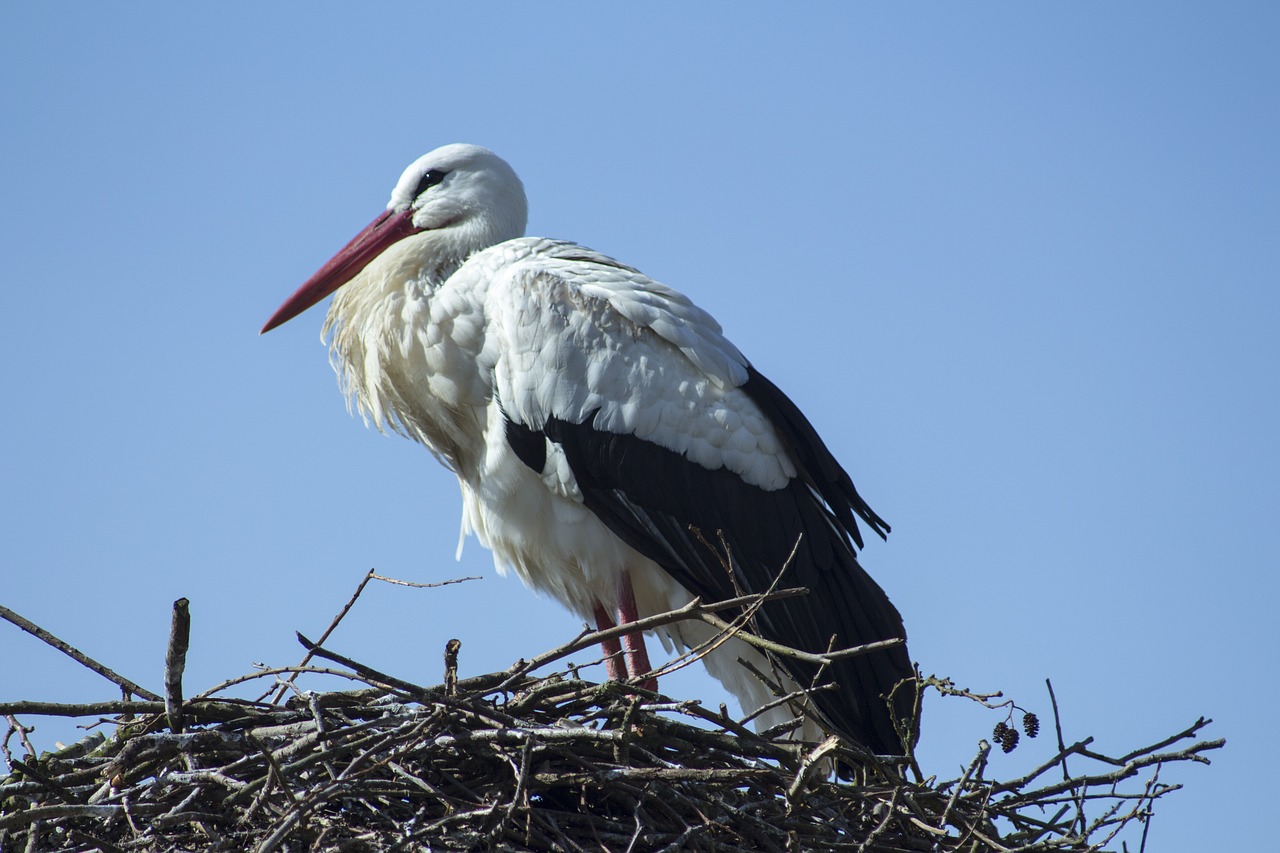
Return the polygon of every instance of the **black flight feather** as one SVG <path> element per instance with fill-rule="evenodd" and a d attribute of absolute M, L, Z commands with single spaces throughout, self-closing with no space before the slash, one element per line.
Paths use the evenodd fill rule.
<path fill-rule="evenodd" d="M 870 509 L 803 414 L 777 387 L 752 369 L 744 389 L 773 423 L 796 465 L 798 476 L 782 489 L 768 490 L 750 484 L 726 468 L 711 470 L 651 441 L 594 428 L 595 411 L 579 424 L 553 418 L 535 428 L 507 420 L 506 438 L 519 458 L 539 473 L 545 464 L 545 438 L 562 447 L 586 504 L 619 538 L 668 572 L 693 594 L 712 601 L 768 590 L 794 550 L 796 555 L 778 587 L 809 586 L 809 596 L 770 602 L 756 614 L 760 631 L 769 639 L 811 652 L 826 652 L 833 635 L 837 649 L 906 636 L 899 612 L 857 561 L 854 540 L 860 543 L 855 514 L 883 537 L 889 526 Z M 902 747 L 883 696 L 914 673 L 905 645 L 838 662 L 819 676 L 816 666 L 781 656 L 776 662 L 800 684 L 835 681 L 838 689 L 815 692 L 812 699 L 829 726 L 879 754 L 901 754 Z M 718 547 L 722 537 L 732 553 L 733 578 L 706 542 Z M 899 690 L 894 713 L 905 720 L 911 711 L 913 691 Z"/>

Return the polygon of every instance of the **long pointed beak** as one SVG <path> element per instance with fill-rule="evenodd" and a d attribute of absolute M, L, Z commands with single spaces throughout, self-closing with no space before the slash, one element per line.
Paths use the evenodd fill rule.
<path fill-rule="evenodd" d="M 392 244 L 422 230 L 412 224 L 412 210 L 397 212 L 386 211 L 361 231 L 279 307 L 262 328 L 260 334 L 266 333 L 303 312 L 334 292 L 352 279 Z"/>

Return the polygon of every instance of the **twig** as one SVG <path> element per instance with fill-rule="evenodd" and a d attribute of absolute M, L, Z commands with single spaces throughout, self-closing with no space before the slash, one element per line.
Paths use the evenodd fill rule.
<path fill-rule="evenodd" d="M 81 831 L 72 829 L 68 834 L 72 840 L 91 848 L 95 848 L 103 853 L 125 853 L 124 849 L 97 836 Z"/>
<path fill-rule="evenodd" d="M 1174 752 L 1143 755 L 1132 759 L 1116 770 L 1108 773 L 1072 776 L 1060 782 L 1006 798 L 1005 803 L 1017 803 L 1045 799 L 1067 791 L 1082 792 L 1086 787 L 1113 784 L 1132 777 L 1141 769 L 1148 766 L 1176 761 L 1194 761 L 1208 764 L 1208 760 L 1199 753 L 1222 748 L 1225 744 L 1225 739 L 1219 739 L 1199 742 L 1185 749 Z M 1075 795 L 1080 800 L 1080 792 Z"/>
<path fill-rule="evenodd" d="M 369 574 L 369 578 L 385 582 L 389 584 L 397 585 L 414 588 L 436 588 L 459 583 L 476 580 L 482 580 L 482 576 L 471 576 L 446 580 L 446 581 L 425 583 L 405 581 L 376 574 L 372 569 Z"/>
<path fill-rule="evenodd" d="M 12 765 L 14 760 L 8 746 L 8 741 L 13 734 L 18 734 L 19 739 L 29 756 L 34 757 L 38 755 L 26 736 L 32 729 L 24 725 L 10 712 L 5 715 L 9 726 L 4 738 L 0 742 L 0 749 L 3 753 L 7 762 Z"/>
<path fill-rule="evenodd" d="M 444 694 L 451 697 L 457 695 L 457 678 L 458 656 L 462 641 L 454 637 L 447 642 L 444 655 L 445 668 L 444 677 Z"/>
<path fill-rule="evenodd" d="M 797 796 L 815 769 L 822 766 L 824 757 L 837 748 L 840 742 L 838 737 L 832 736 L 825 739 L 802 757 L 800 764 L 796 771 L 793 781 L 786 791 L 787 813 L 790 814 L 793 810 Z"/>
<path fill-rule="evenodd" d="M 959 781 L 954 787 L 954 790 L 936 824 L 937 828 L 944 829 L 958 800 L 976 771 L 980 777 L 982 771 L 978 768 L 986 764 L 992 745 L 985 739 L 979 741 L 979 750 Z"/>
<path fill-rule="evenodd" d="M 1050 679 L 1046 678 L 1046 685 L 1051 701 L 1054 718 L 1055 728 L 1064 780 L 1070 780 L 1071 776 L 1067 766 L 1066 760 L 1068 753 L 1064 744 L 1060 715 L 1055 693 Z M 1085 828 L 1085 819 L 1083 789 L 1077 795 L 1076 805 L 1078 822 L 1081 833 Z"/>
<path fill-rule="evenodd" d="M 503 689 L 518 678 L 543 666 L 608 639 L 647 630 L 720 610 L 750 605 L 757 602 L 769 601 L 808 594 L 808 589 L 794 588 L 779 591 L 765 595 L 748 595 L 710 604 L 703 604 L 700 598 L 695 598 L 683 606 L 670 611 L 604 630 L 584 632 L 572 641 L 528 660 L 520 660 L 508 670 L 508 679 L 496 688 Z"/>
<path fill-rule="evenodd" d="M 209 698 L 216 694 L 239 684 L 266 677 L 270 677 L 287 673 L 297 675 L 310 673 L 336 676 L 352 680 L 363 680 L 356 673 L 324 667 L 304 666 L 286 666 L 284 667 L 268 667 L 224 681 L 200 693 L 190 701 Z M 265 696 L 257 700 L 260 704 Z"/>
<path fill-rule="evenodd" d="M 34 762 L 26 762 L 16 759 L 12 759 L 11 764 L 14 769 L 21 772 L 25 776 L 35 780 L 47 790 L 53 793 L 66 803 L 78 803 L 78 798 L 61 783 L 43 772 Z"/>
<path fill-rule="evenodd" d="M 722 631 L 734 631 L 737 637 L 758 648 L 777 655 L 825 666 L 839 660 L 851 658 L 902 645 L 906 642 L 903 638 L 894 638 L 823 653 L 812 653 L 769 640 L 752 633 L 738 629 L 711 613 L 703 612 L 698 614 L 699 619 Z"/>
<path fill-rule="evenodd" d="M 370 580 L 378 580 L 391 584 L 417 588 L 434 588 L 474 580 L 480 580 L 480 576 L 473 576 L 448 580 L 434 583 L 421 583 L 409 582 L 378 575 L 372 567 L 363 577 L 350 598 L 316 642 L 319 647 L 323 645 L 354 605 Z M 298 675 L 295 672 L 277 688 L 273 688 L 275 694 L 271 699 L 271 704 L 278 704 Z M 309 650 L 298 665 L 299 669 L 306 666 L 314 654 Z M 273 691 L 268 691 L 259 697 L 259 701 L 266 699 Z"/>
<path fill-rule="evenodd" d="M 151 700 L 162 700 L 159 695 L 149 691 L 94 660 L 60 639 L 5 607 L 0 606 L 0 617 L 10 622 L 58 650 L 132 694 Z"/>
<path fill-rule="evenodd" d="M 375 571 L 372 567 L 362 578 L 352 595 L 319 638 L 317 644 L 322 645 L 328 638 L 351 609 L 368 583 L 375 575 Z M 259 701 L 265 700 L 274 690 L 276 694 L 270 698 L 271 704 L 278 704 L 288 690 L 289 686 L 296 678 L 296 674 L 292 674 L 278 687 L 268 691 L 259 697 Z M 312 651 L 308 650 L 298 665 L 299 668 L 304 667 L 309 663 L 313 655 Z"/>
<path fill-rule="evenodd" d="M 309 656 L 321 657 L 351 668 L 368 683 L 391 690 L 398 691 L 409 697 L 424 697 L 427 692 L 423 688 L 357 662 L 338 653 L 325 649 L 318 644 L 314 643 L 299 632 L 295 632 L 296 639 L 307 649 Z"/>
<path fill-rule="evenodd" d="M 1190 726 L 1186 729 L 1149 746 L 1135 750 L 1115 760 L 1119 763 L 1123 764 L 1138 756 L 1154 752 L 1181 740 L 1185 740 L 1194 736 L 1203 728 L 1212 723 L 1211 719 L 1200 717 Z"/>

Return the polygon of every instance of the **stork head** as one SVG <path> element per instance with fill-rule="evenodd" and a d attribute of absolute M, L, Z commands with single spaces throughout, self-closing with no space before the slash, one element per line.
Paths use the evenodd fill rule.
<path fill-rule="evenodd" d="M 393 190 L 386 210 L 370 223 L 278 308 L 260 331 L 264 333 L 290 320 L 349 282 L 391 246 L 405 240 L 419 241 L 421 251 L 435 261 L 460 263 L 475 252 L 523 234 L 527 216 L 527 203 L 522 183 L 509 164 L 485 148 L 467 144 L 449 144 L 423 155 L 404 171 Z"/>

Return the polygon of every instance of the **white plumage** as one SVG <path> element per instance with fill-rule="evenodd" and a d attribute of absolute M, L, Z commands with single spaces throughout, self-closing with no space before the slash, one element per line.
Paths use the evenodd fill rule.
<path fill-rule="evenodd" d="M 279 309 L 262 331 L 281 324 L 336 290 L 324 329 L 343 388 L 358 411 L 380 429 L 396 431 L 424 444 L 460 478 L 464 528 L 492 550 L 500 572 L 512 568 L 526 584 L 559 600 L 584 619 L 627 620 L 683 605 L 697 594 L 710 601 L 768 588 L 799 539 L 802 545 L 781 586 L 810 585 L 814 595 L 768 605 L 758 616 L 762 632 L 786 644 L 816 651 L 905 636 L 897 611 L 856 562 L 857 515 L 883 536 L 888 527 L 867 507 L 800 411 L 753 368 L 712 317 L 678 292 L 615 260 L 572 243 L 522 236 L 527 213 L 523 186 L 508 164 L 482 147 L 452 144 L 428 153 L 404 171 L 383 213 Z M 901 750 L 882 695 L 911 672 L 904 646 L 854 659 L 822 673 L 783 658 L 774 662 L 737 639 L 708 657 L 707 666 L 751 711 L 773 697 L 737 660 L 744 657 L 766 673 L 779 664 L 787 682 L 835 679 L 838 689 L 816 693 L 807 732 L 824 723 L 882 753 Z M 667 648 L 697 644 L 711 629 L 686 622 L 657 632 Z M 735 559 L 732 579 L 703 542 L 720 534 Z M 647 661 L 631 641 L 625 670 L 615 662 L 610 674 L 621 677 Z M 791 713 L 784 707 L 763 718 L 769 724 Z"/>

